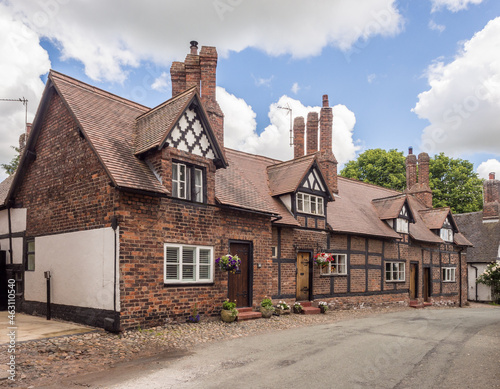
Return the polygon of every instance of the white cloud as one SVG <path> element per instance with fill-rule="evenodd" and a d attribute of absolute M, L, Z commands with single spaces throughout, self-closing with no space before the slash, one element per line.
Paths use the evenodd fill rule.
<path fill-rule="evenodd" d="M 254 80 L 255 85 L 258 87 L 262 86 L 269 87 L 271 86 L 271 83 L 274 77 L 275 76 L 271 76 L 267 78 L 265 78 L 257 77 L 252 74 L 252 76 Z"/>
<path fill-rule="evenodd" d="M 297 94 L 300 89 L 301 89 L 298 83 L 296 82 L 292 85 L 291 89 L 292 93 Z"/>
<path fill-rule="evenodd" d="M 243 151 L 267 156 L 283 160 L 293 159 L 293 148 L 289 146 L 290 142 L 290 117 L 288 111 L 278 107 L 291 107 L 293 118 L 300 116 L 306 118 L 308 113 L 312 111 L 320 112 L 320 107 L 305 106 L 299 101 L 284 95 L 275 103 L 271 104 L 269 111 L 270 124 L 258 135 L 256 126 L 255 113 L 245 101 L 227 92 L 224 88 L 217 87 L 217 98 L 225 116 L 225 146 Z M 342 164 L 354 158 L 356 153 L 361 148 L 353 140 L 353 131 L 356 120 L 353 112 L 343 105 L 332 106 L 333 116 L 333 151 L 339 163 Z"/>
<path fill-rule="evenodd" d="M 500 136 L 498 136 L 498 113 L 500 109 L 500 42 L 498 38 L 500 34 L 500 16 L 487 24 L 482 31 L 475 34 L 463 47 L 452 62 L 446 64 L 441 60 L 436 61 L 426 70 L 430 89 L 419 94 L 419 99 L 413 110 L 420 118 L 427 119 L 431 124 L 423 130 L 421 149 L 434 153 L 440 151 L 453 155 L 458 155 L 462 153 L 489 152 L 495 154 L 500 154 Z"/>
<path fill-rule="evenodd" d="M 372 73 L 373 74 L 369 74 L 367 77 L 367 80 L 369 84 L 373 83 L 373 82 L 376 78 L 377 77 L 376 74 Z"/>
<path fill-rule="evenodd" d="M 431 30 L 439 31 L 441 34 L 445 29 L 446 27 L 443 25 L 437 24 L 434 20 L 430 20 L 428 26 Z"/>
<path fill-rule="evenodd" d="M 492 173 L 496 173 L 496 178 L 499 179 L 500 177 L 500 161 L 496 159 L 488 159 L 488 160 L 480 164 L 478 168 L 477 167 L 477 172 L 480 178 L 487 179 L 489 178 L 489 173 L 494 172 Z"/>
<path fill-rule="evenodd" d="M 12 1 L 8 13 L 25 23 L 40 36 L 50 39 L 58 45 L 64 58 L 72 58 L 84 63 L 86 75 L 96 80 L 123 82 L 127 75 L 127 68 L 140 66 L 141 61 L 151 61 L 166 66 L 173 60 L 183 60 L 189 40 L 203 39 L 203 45 L 216 45 L 221 54 L 225 55 L 230 51 L 240 51 L 248 47 L 256 48 L 274 56 L 286 54 L 296 58 L 319 55 L 324 47 L 331 46 L 347 50 L 360 39 L 367 40 L 376 35 L 390 36 L 400 32 L 403 20 L 397 8 L 397 0 L 374 0 L 305 2 L 301 0 L 289 0 L 284 8 L 282 2 L 217 0 L 202 2 L 194 0 L 156 2 L 152 0 L 136 1 L 120 1 L 119 7 L 115 2 L 52 0 L 47 2 L 37 1 Z"/>
<path fill-rule="evenodd" d="M 443 7 L 447 9 L 452 12 L 457 12 L 461 10 L 467 9 L 469 4 L 475 4 L 475 5 L 479 4 L 484 0 L 431 0 L 432 4 L 432 8 L 431 12 L 440 11 Z"/>
<path fill-rule="evenodd" d="M 160 76 L 154 80 L 153 84 L 151 86 L 152 89 L 162 92 L 168 91 L 169 90 L 171 86 L 170 76 L 171 75 L 166 72 L 162 72 Z"/>
<path fill-rule="evenodd" d="M 28 121 L 32 121 L 45 85 L 39 78 L 50 70 L 50 62 L 47 52 L 40 47 L 38 36 L 20 22 L 13 19 L 4 5 L 0 3 L 0 44 L 0 93 L 0 99 L 13 99 L 26 98 L 28 102 Z M 0 101 L 0 128 L 2 132 L 0 139 L 0 163 L 9 163 L 16 153 L 11 147 L 19 145 L 19 137 L 25 130 L 25 106 L 20 102 L 8 102 Z M 0 181 L 6 178 L 6 173 L 0 167 Z"/>

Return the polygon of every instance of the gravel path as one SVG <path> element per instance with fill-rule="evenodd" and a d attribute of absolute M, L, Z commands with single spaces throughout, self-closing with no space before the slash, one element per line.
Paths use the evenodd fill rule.
<path fill-rule="evenodd" d="M 17 374 L 15 383 L 5 380 L 0 381 L 0 387 L 34 388 L 50 384 L 54 385 L 62 379 L 75 375 L 103 370 L 117 363 L 150 356 L 169 350 L 188 350 L 194 346 L 219 340 L 249 336 L 266 332 L 283 330 L 305 326 L 324 324 L 382 313 L 414 309 L 404 306 L 389 306 L 385 307 L 367 307 L 363 309 L 345 310 L 333 310 L 321 315 L 298 315 L 274 316 L 269 319 L 261 319 L 242 322 L 225 323 L 216 318 L 206 319 L 196 324 L 187 323 L 157 327 L 145 330 L 139 329 L 125 332 L 119 335 L 111 334 L 101 330 L 91 333 L 18 343 Z"/>

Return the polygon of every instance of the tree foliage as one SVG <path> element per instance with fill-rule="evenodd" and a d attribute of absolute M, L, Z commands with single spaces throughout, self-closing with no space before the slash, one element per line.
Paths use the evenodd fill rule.
<path fill-rule="evenodd" d="M 21 151 L 19 147 L 11 146 L 17 153 L 15 157 L 12 159 L 10 163 L 6 164 L 1 164 L 1 167 L 5 170 L 8 175 L 10 175 L 14 174 L 19 164 Z"/>
<path fill-rule="evenodd" d="M 439 207 L 450 206 L 453 213 L 461 213 L 478 211 L 482 209 L 482 181 L 473 170 L 473 164 L 467 160 L 448 158 L 443 152 L 431 158 L 430 165 L 430 186 L 433 192 L 433 207 Z"/>
<path fill-rule="evenodd" d="M 433 192 L 433 207 L 439 207 L 450 206 L 453 213 L 475 212 L 482 209 L 482 181 L 473 170 L 473 164 L 466 160 L 450 158 L 441 153 L 431 158 L 429 167 L 430 173 L 429 184 Z M 404 154 L 394 149 L 387 151 L 380 149 L 370 149 L 359 155 L 357 160 L 349 161 L 339 175 L 344 177 L 357 179 L 366 182 L 384 187 L 402 191 L 406 188 L 406 171 Z"/>
<path fill-rule="evenodd" d="M 349 161 L 339 175 L 348 178 L 353 178 L 365 182 L 400 191 L 404 190 L 406 185 L 405 162 L 405 158 L 402 152 L 398 152 L 395 148 L 388 151 L 379 148 L 367 150 L 359 155 L 356 160 Z"/>

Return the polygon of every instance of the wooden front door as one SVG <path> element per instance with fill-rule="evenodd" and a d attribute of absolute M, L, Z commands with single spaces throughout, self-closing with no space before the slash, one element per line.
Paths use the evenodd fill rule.
<path fill-rule="evenodd" d="M 310 274 L 309 276 L 310 268 L 310 254 L 305 252 L 299 252 L 297 258 L 297 286 L 296 299 L 300 301 L 309 300 L 310 294 Z"/>
<path fill-rule="evenodd" d="M 424 271 L 423 278 L 423 297 L 425 302 L 428 302 L 430 299 L 430 268 L 424 268 L 423 271 Z"/>
<path fill-rule="evenodd" d="M 235 273 L 229 273 L 228 282 L 228 297 L 230 301 L 235 301 L 237 307 L 247 307 L 251 306 L 250 274 L 251 264 L 251 247 L 250 243 L 230 243 L 230 255 L 237 255 L 241 260 L 241 265 L 239 270 Z"/>
<path fill-rule="evenodd" d="M 411 263 L 413 264 L 410 264 L 410 299 L 416 299 L 417 297 L 417 292 L 416 294 L 417 288 L 417 266 L 419 265 Z"/>

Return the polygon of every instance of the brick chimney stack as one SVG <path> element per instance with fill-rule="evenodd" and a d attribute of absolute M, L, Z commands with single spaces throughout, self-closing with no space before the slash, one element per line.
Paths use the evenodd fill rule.
<path fill-rule="evenodd" d="M 294 158 L 298 158 L 304 156 L 304 143 L 305 123 L 303 117 L 296 117 L 294 120 L 293 129 L 294 139 L 293 137 L 294 145 Z"/>
<path fill-rule="evenodd" d="M 411 146 L 409 149 L 409 154 L 406 159 L 406 171 L 407 187 L 405 192 L 412 194 L 428 208 L 432 208 L 432 191 L 429 184 L 429 168 L 430 158 L 428 154 L 423 152 L 418 155 L 418 166 L 416 157 Z M 418 182 L 417 179 L 417 165 L 418 167 Z"/>
<path fill-rule="evenodd" d="M 413 154 L 413 149 L 414 148 L 410 147 L 408 153 L 408 155 L 406 159 L 406 174 L 407 190 L 410 190 L 417 182 L 417 160 L 416 155 Z"/>
<path fill-rule="evenodd" d="M 323 95 L 323 102 L 320 114 L 320 150 L 318 162 L 323 175 L 329 188 L 332 193 L 338 193 L 337 172 L 337 161 L 333 153 L 332 148 L 333 115 L 332 109 L 329 105 L 328 95 Z"/>
<path fill-rule="evenodd" d="M 318 151 L 318 123 L 319 121 L 317 112 L 309 112 L 307 116 L 307 155 L 312 154 Z"/>
<path fill-rule="evenodd" d="M 198 42 L 190 41 L 190 52 L 186 57 L 185 62 L 173 62 L 170 69 L 172 86 L 172 98 L 193 86 L 197 86 L 202 102 L 220 146 L 224 148 L 224 115 L 216 99 L 216 72 L 218 55 L 215 47 L 203 46 L 198 55 Z"/>
<path fill-rule="evenodd" d="M 495 178 L 495 173 L 493 172 L 489 174 L 489 180 L 485 180 L 483 186 L 484 194 L 483 215 L 483 219 L 500 219 L 500 181 Z"/>

